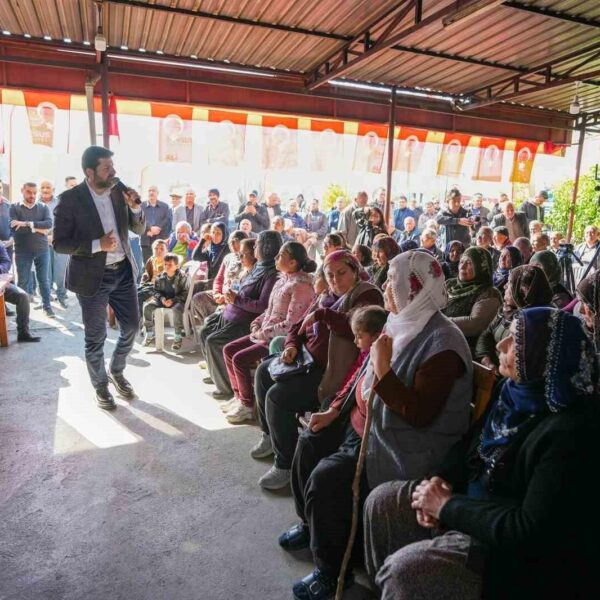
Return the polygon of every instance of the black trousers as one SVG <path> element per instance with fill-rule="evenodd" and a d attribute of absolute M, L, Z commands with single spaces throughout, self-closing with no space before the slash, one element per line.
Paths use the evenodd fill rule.
<path fill-rule="evenodd" d="M 30 307 L 29 296 L 26 291 L 11 283 L 5 288 L 4 294 L 6 302 L 16 305 L 17 318 L 16 319 L 18 333 L 23 334 L 29 332 L 29 321 Z"/>
<path fill-rule="evenodd" d="M 298 437 L 296 414 L 316 410 L 319 406 L 317 393 L 318 387 L 323 375 L 323 369 L 316 367 L 307 374 L 291 378 L 284 382 L 276 382 L 270 377 L 268 366 L 272 359 L 267 359 L 256 369 L 255 383 L 256 404 L 260 425 L 263 432 L 270 435 L 272 442 L 275 456 L 274 461 L 275 466 L 282 469 L 290 469 Z"/>
<path fill-rule="evenodd" d="M 297 513 L 304 523 L 308 525 L 310 533 L 310 546 L 316 566 L 322 571 L 332 577 L 338 576 L 351 528 L 352 508 L 352 487 L 361 443 L 361 439 L 350 424 L 348 417 L 341 417 L 326 428 L 316 433 L 307 430 L 300 435 L 293 460 L 291 482 Z M 359 519 L 352 557 L 355 562 L 361 561 L 363 549 L 362 520 L 362 508 L 369 492 L 365 471 L 363 470 L 360 487 Z"/>
<path fill-rule="evenodd" d="M 199 331 L 199 351 L 201 358 L 205 360 L 211 377 L 218 391 L 224 394 L 234 395 L 230 382 L 223 354 L 223 346 L 250 333 L 250 322 L 236 322 L 226 321 L 220 313 L 214 313 L 206 319 L 205 324 Z"/>

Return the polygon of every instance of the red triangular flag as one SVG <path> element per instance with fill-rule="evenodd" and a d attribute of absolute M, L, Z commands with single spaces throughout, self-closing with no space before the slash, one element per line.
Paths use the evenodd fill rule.
<path fill-rule="evenodd" d="M 115 97 L 111 95 L 109 101 L 109 136 L 117 136 L 120 142 L 120 137 L 118 125 L 117 114 L 117 108 L 116 101 Z"/>

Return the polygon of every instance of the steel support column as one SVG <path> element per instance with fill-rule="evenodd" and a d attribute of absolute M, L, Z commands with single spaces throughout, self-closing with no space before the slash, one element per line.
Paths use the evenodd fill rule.
<path fill-rule="evenodd" d="M 578 146 L 575 171 L 575 176 L 571 204 L 569 210 L 569 215 L 566 236 L 567 243 L 571 242 L 575 212 L 578 190 L 582 157 L 586 131 L 586 115 L 584 114 L 581 121 L 580 138 L 578 142 Z"/>
<path fill-rule="evenodd" d="M 108 68 L 108 57 L 106 52 L 103 52 L 100 68 L 101 76 L 100 80 L 101 84 L 102 121 L 103 133 L 103 147 L 110 149 L 110 126 L 109 91 Z"/>
<path fill-rule="evenodd" d="M 394 139 L 396 116 L 396 88 L 392 86 L 388 129 L 388 152 L 387 161 L 386 184 L 386 194 L 384 212 L 384 217 L 386 225 L 389 225 L 390 221 L 391 208 L 392 188 L 392 179 L 393 157 Z"/>

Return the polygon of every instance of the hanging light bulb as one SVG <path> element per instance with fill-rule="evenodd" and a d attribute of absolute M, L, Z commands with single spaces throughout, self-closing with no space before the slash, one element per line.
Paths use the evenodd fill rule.
<path fill-rule="evenodd" d="M 581 107 L 578 96 L 578 92 L 580 84 L 580 81 L 577 81 L 575 87 L 575 95 L 573 100 L 569 107 L 569 113 L 572 115 L 577 115 L 580 113 Z"/>

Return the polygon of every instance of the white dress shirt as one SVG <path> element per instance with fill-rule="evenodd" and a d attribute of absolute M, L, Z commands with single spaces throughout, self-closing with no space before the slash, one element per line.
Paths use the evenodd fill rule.
<path fill-rule="evenodd" d="M 87 185 L 99 214 L 105 235 L 112 230 L 117 241 L 117 246 L 115 250 L 107 253 L 106 261 L 106 265 L 108 265 L 122 261 L 126 256 L 119 234 L 113 207 L 110 195 L 111 191 L 110 188 L 100 195 L 93 190 L 86 180 Z M 100 238 L 92 241 L 92 253 L 96 253 L 101 251 Z"/>

